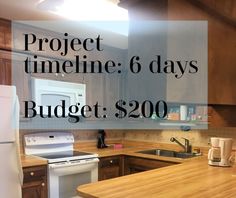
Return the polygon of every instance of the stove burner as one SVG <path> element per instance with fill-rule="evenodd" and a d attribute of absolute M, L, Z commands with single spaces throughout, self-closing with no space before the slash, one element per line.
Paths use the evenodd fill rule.
<path fill-rule="evenodd" d="M 67 158 L 84 156 L 93 155 L 90 153 L 83 152 L 71 150 L 70 151 L 54 152 L 49 153 L 37 154 L 37 156 L 47 159 L 54 159 Z"/>

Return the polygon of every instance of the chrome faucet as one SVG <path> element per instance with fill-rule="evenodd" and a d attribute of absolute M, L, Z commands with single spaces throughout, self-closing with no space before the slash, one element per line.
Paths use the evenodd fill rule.
<path fill-rule="evenodd" d="M 171 142 L 175 142 L 183 148 L 186 153 L 191 153 L 192 149 L 191 144 L 190 146 L 190 141 L 188 139 L 184 138 L 183 138 L 185 142 L 184 144 L 183 144 L 176 139 L 177 138 L 171 137 L 170 140 Z"/>

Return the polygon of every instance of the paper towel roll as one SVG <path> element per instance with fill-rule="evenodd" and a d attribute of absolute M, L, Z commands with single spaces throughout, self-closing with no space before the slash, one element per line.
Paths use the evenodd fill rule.
<path fill-rule="evenodd" d="M 183 121 L 187 120 L 187 105 L 180 105 L 180 120 Z"/>

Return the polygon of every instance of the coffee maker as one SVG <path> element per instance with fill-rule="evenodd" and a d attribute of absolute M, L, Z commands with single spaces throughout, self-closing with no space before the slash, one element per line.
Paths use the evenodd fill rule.
<path fill-rule="evenodd" d="M 212 137 L 211 140 L 211 147 L 208 153 L 208 164 L 214 166 L 224 166 L 222 167 L 232 166 L 234 162 L 234 156 L 232 153 L 232 146 L 233 142 L 232 138 L 222 138 Z"/>
<path fill-rule="evenodd" d="M 100 130 L 98 131 L 98 135 L 97 139 L 98 137 L 97 142 L 97 148 L 105 148 L 109 147 L 105 144 L 105 140 L 106 134 L 104 130 Z"/>

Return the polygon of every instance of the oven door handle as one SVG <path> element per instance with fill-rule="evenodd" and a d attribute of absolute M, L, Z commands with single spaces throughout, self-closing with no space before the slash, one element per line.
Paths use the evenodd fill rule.
<path fill-rule="evenodd" d="M 97 162 L 99 162 L 99 159 L 97 158 L 92 158 L 94 159 L 79 160 L 73 161 L 63 162 L 59 163 L 49 164 L 49 168 L 55 169 L 56 168 L 64 168 L 73 166 L 82 165 L 89 164 Z"/>

